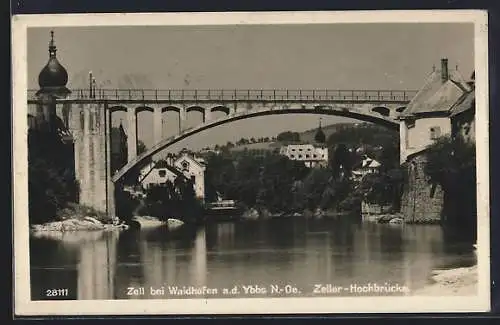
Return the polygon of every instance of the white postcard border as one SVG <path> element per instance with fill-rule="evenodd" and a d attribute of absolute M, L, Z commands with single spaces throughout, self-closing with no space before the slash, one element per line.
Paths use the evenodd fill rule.
<path fill-rule="evenodd" d="M 490 267 L 489 226 L 490 222 L 489 201 L 489 177 L 488 94 L 488 37 L 487 12 L 476 10 L 449 10 L 427 11 L 409 11 L 285 12 L 192 13 L 90 14 L 25 15 L 14 16 L 12 20 L 13 96 L 12 130 L 13 134 L 13 203 L 14 249 L 13 260 L 15 299 L 15 315 L 142 315 L 165 314 L 245 314 L 321 313 L 424 312 L 459 312 L 488 311 L 490 307 Z M 476 119 L 477 177 L 478 219 L 478 295 L 459 297 L 423 297 L 412 296 L 402 297 L 262 298 L 193 299 L 134 300 L 30 301 L 29 238 L 28 207 L 26 197 L 28 192 L 27 171 L 27 27 L 93 26 L 186 25 L 281 24 L 380 23 L 395 23 L 470 22 L 475 24 Z"/>

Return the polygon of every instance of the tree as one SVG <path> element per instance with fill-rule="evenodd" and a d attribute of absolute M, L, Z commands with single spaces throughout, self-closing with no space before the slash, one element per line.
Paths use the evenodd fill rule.
<path fill-rule="evenodd" d="M 65 150 L 67 145 L 62 144 L 58 134 L 48 129 L 44 131 L 34 130 L 28 130 L 28 191 L 29 217 L 30 223 L 43 223 L 54 219 L 58 211 L 66 207 L 71 203 L 78 202 L 79 184 L 75 178 L 71 164 L 70 152 L 65 155 L 61 155 Z"/>
<path fill-rule="evenodd" d="M 286 131 L 281 133 L 276 137 L 277 141 L 284 142 L 300 142 L 300 134 L 297 132 Z"/>
<path fill-rule="evenodd" d="M 475 143 L 466 142 L 460 137 L 452 138 L 447 135 L 438 139 L 426 149 L 426 162 L 424 167 L 424 171 L 429 178 L 430 184 L 437 184 L 441 186 L 444 192 L 443 215 L 446 224 L 450 226 L 457 226 L 471 237 L 475 238 L 477 224 L 476 203 L 476 164 Z"/>
<path fill-rule="evenodd" d="M 147 148 L 143 141 L 139 140 L 137 142 L 137 155 L 139 155 L 147 151 Z"/>

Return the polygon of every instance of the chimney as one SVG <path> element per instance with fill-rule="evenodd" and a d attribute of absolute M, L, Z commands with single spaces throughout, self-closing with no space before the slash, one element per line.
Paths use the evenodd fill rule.
<path fill-rule="evenodd" d="M 448 59 L 446 58 L 442 58 L 441 61 L 441 79 L 443 83 L 447 81 L 449 79 L 448 64 Z"/>

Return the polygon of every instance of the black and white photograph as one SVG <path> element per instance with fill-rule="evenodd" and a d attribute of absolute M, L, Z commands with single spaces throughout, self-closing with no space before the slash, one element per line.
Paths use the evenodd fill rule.
<path fill-rule="evenodd" d="M 14 256 L 16 313 L 24 315 L 145 314 L 228 314 L 376 312 L 425 312 L 486 311 L 490 308 L 489 259 L 489 212 L 487 15 L 480 11 L 321 12 L 29 15 L 13 17 Z"/>

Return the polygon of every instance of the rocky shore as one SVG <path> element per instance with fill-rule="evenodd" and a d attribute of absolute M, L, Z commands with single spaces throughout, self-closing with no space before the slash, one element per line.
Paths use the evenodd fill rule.
<path fill-rule="evenodd" d="M 96 219 L 91 217 L 85 217 L 83 218 L 75 218 L 67 219 L 63 221 L 55 221 L 42 224 L 38 225 L 32 225 L 31 230 L 35 232 L 48 231 L 80 231 L 84 230 L 88 231 L 97 230 L 106 230 L 123 229 L 127 229 L 129 226 L 118 220 L 112 223 L 103 223 Z"/>
<path fill-rule="evenodd" d="M 335 210 L 326 210 L 320 209 L 299 211 L 293 212 L 281 212 L 283 211 L 272 212 L 265 208 L 256 208 L 252 207 L 245 210 L 241 217 L 244 220 L 271 219 L 269 218 L 280 218 L 301 217 L 318 219 L 330 217 L 336 217 L 342 215 L 348 215 L 352 213 L 345 211 L 340 212 Z"/>
<path fill-rule="evenodd" d="M 37 224 L 31 225 L 31 232 L 55 232 L 82 231 L 129 229 L 127 225 L 117 217 L 112 217 L 88 207 L 75 204 L 71 204 L 66 208 L 59 211 L 54 221 L 50 221 L 42 224 Z"/>
<path fill-rule="evenodd" d="M 477 290 L 478 274 L 477 265 L 474 266 L 450 269 L 446 270 L 438 270 L 434 271 L 431 277 L 432 283 L 413 292 L 413 295 L 420 296 L 440 296 L 449 295 L 460 296 L 473 295 L 477 294 Z"/>

